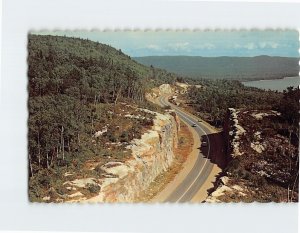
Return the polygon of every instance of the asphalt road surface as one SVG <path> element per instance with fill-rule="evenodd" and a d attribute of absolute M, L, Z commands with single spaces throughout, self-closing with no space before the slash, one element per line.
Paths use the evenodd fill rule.
<path fill-rule="evenodd" d="M 166 199 L 165 202 L 189 202 L 196 194 L 201 188 L 209 176 L 212 171 L 214 164 L 210 160 L 211 153 L 213 145 L 208 135 L 215 133 L 202 122 L 199 122 L 196 117 L 186 113 L 179 108 L 174 105 L 169 103 L 166 97 L 160 97 L 159 100 L 160 104 L 164 106 L 170 106 L 184 122 L 190 125 L 194 125 L 193 128 L 199 136 L 199 140 L 206 141 L 205 152 L 206 150 L 206 155 L 202 154 L 200 150 L 197 158 L 192 168 L 186 177 Z"/>

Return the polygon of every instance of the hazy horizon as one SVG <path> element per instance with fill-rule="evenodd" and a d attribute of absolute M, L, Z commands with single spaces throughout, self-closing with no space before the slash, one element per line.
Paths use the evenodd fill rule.
<path fill-rule="evenodd" d="M 157 55 L 139 56 L 133 56 L 133 58 L 153 57 L 194 57 L 211 58 L 247 58 L 264 57 L 268 57 L 289 58 L 298 58 L 296 57 L 278 56 L 274 56 L 262 54 L 263 55 L 247 56 L 204 56 L 198 55 L 200 56 L 194 55 Z"/>
<path fill-rule="evenodd" d="M 299 38 L 298 31 L 294 30 L 223 30 L 216 31 L 107 31 L 103 32 L 99 31 L 43 31 L 31 32 L 32 34 L 45 35 L 52 35 L 72 37 L 87 39 L 97 42 L 109 45 L 121 50 L 128 55 L 134 57 L 159 56 L 190 56 L 213 57 L 247 57 L 264 56 L 299 57 Z"/>

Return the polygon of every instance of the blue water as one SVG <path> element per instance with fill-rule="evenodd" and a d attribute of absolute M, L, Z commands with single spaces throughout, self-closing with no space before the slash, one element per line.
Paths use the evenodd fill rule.
<path fill-rule="evenodd" d="M 290 86 L 297 87 L 300 85 L 300 77 L 285 77 L 287 78 L 271 80 L 266 80 L 252 81 L 242 82 L 245 86 L 254 87 L 267 90 L 276 90 L 281 92 Z"/>

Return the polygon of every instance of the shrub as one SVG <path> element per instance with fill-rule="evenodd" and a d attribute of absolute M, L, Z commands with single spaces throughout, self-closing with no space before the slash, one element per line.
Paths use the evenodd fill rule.
<path fill-rule="evenodd" d="M 64 195 L 67 191 L 65 187 L 59 186 L 60 187 L 56 187 L 56 192 L 61 195 Z"/>
<path fill-rule="evenodd" d="M 227 172 L 234 173 L 235 170 L 239 168 L 240 164 L 240 160 L 236 158 L 234 159 L 232 159 L 227 166 L 225 170 Z"/>
<path fill-rule="evenodd" d="M 120 136 L 120 142 L 129 142 L 129 136 L 127 131 L 123 131 L 121 135 Z"/>
<path fill-rule="evenodd" d="M 49 176 L 47 172 L 43 171 L 42 171 L 38 173 L 37 176 L 38 181 L 41 186 L 42 184 L 42 187 L 47 188 L 49 188 L 50 184 L 51 181 Z"/>
<path fill-rule="evenodd" d="M 148 127 L 153 125 L 153 119 L 151 118 L 149 119 L 143 119 L 141 123 L 142 126 Z"/>
<path fill-rule="evenodd" d="M 62 167 L 67 165 L 67 161 L 62 159 L 63 158 L 58 158 L 57 161 L 57 165 Z"/>
<path fill-rule="evenodd" d="M 101 153 L 101 156 L 104 157 L 112 156 L 112 152 L 110 150 L 104 149 L 103 149 Z"/>
<path fill-rule="evenodd" d="M 99 193 L 100 191 L 100 186 L 95 184 L 88 184 L 87 186 L 87 190 L 91 193 Z"/>
<path fill-rule="evenodd" d="M 28 192 L 30 201 L 37 202 L 35 201 L 40 201 L 40 199 L 43 195 L 43 191 L 44 192 L 40 184 L 38 179 L 34 177 L 35 178 L 31 178 L 29 182 L 29 188 Z"/>
<path fill-rule="evenodd" d="M 123 160 L 124 159 L 130 155 L 131 154 L 127 152 L 129 151 L 115 151 L 114 153 L 114 157 L 120 160 Z"/>
<path fill-rule="evenodd" d="M 103 172 L 103 170 L 101 168 L 101 164 L 99 164 L 94 168 L 94 172 L 95 171 L 97 175 L 101 175 Z"/>
<path fill-rule="evenodd" d="M 115 136 L 116 135 L 110 134 L 108 134 L 108 138 L 110 142 L 116 142 L 117 140 Z"/>
<path fill-rule="evenodd" d="M 262 187 L 266 185 L 267 183 L 268 182 L 264 179 L 266 178 L 264 178 L 259 175 L 251 175 L 250 180 L 251 183 L 253 187 Z"/>

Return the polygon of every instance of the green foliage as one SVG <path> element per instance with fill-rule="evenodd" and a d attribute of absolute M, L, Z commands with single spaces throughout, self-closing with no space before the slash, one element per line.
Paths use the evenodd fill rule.
<path fill-rule="evenodd" d="M 283 93 L 283 98 L 282 98 L 277 107 L 277 108 L 281 113 L 284 118 L 291 124 L 298 128 L 299 116 L 299 106 L 300 92 L 299 88 L 288 87 L 286 91 L 285 89 Z"/>
<path fill-rule="evenodd" d="M 83 169 L 87 160 L 97 158 L 102 162 L 114 158 L 121 160 L 130 155 L 123 150 L 111 151 L 105 150 L 105 143 L 118 142 L 127 142 L 140 135 L 143 126 L 150 126 L 151 122 L 144 120 L 140 120 L 134 123 L 133 127 L 117 130 L 114 121 L 115 113 L 119 102 L 123 101 L 135 105 L 153 110 L 159 110 L 157 106 L 149 103 L 144 98 L 146 91 L 162 83 L 172 83 L 176 80 L 176 76 L 165 71 L 139 64 L 121 51 L 110 46 L 82 39 L 54 36 L 28 35 L 28 73 L 29 83 L 28 87 L 29 95 L 28 105 L 29 113 L 28 126 L 29 176 L 29 196 L 32 201 L 41 201 L 41 197 L 48 195 L 60 198 L 68 191 L 63 187 L 62 182 L 68 178 L 63 175 L 67 171 L 79 172 Z M 93 138 L 94 133 L 101 129 L 110 122 L 110 127 L 107 133 L 100 138 Z M 91 193 L 99 192 L 99 187 L 90 186 L 87 191 Z M 102 172 L 100 167 L 95 172 L 100 176 Z M 108 111 L 115 112 L 109 115 Z"/>
<path fill-rule="evenodd" d="M 100 186 L 95 184 L 88 184 L 87 187 L 87 189 L 90 193 L 95 194 L 100 192 Z"/>
<path fill-rule="evenodd" d="M 255 88 L 246 87 L 242 85 L 239 81 L 223 80 L 207 80 L 203 79 L 198 81 L 194 81 L 195 84 L 199 84 L 205 87 L 200 90 L 195 87 L 191 88 L 187 95 L 190 105 L 205 118 L 216 126 L 221 126 L 228 108 L 236 108 L 259 109 L 269 109 L 274 108 L 281 95 L 272 91 L 266 91 Z"/>
<path fill-rule="evenodd" d="M 44 190 L 48 190 L 50 188 L 51 182 L 51 178 L 48 171 L 44 170 L 42 170 L 38 172 L 35 177 L 31 178 L 29 181 L 29 197 L 32 201 L 36 201 L 40 200 L 40 198 L 44 196 L 46 191 Z"/>
<path fill-rule="evenodd" d="M 127 131 L 123 131 L 121 135 L 120 136 L 120 142 L 129 142 L 130 141 L 128 132 Z"/>
<path fill-rule="evenodd" d="M 114 132 L 110 133 L 109 132 L 108 137 L 109 141 L 115 143 L 113 142 L 117 142 L 117 138 L 116 137 L 113 133 Z"/>
<path fill-rule="evenodd" d="M 87 40 L 54 36 L 45 36 L 29 35 L 28 42 L 29 57 L 28 55 L 29 99 L 28 105 L 29 109 L 29 150 L 32 175 L 40 169 L 52 166 L 55 161 L 65 160 L 65 152 L 80 153 L 81 138 L 93 134 L 95 122 L 105 118 L 105 114 L 100 114 L 104 109 L 102 104 L 115 103 L 121 98 L 125 97 L 138 101 L 144 101 L 144 94 L 147 82 L 143 81 L 149 76 L 150 69 L 137 63 L 121 52 L 109 46 Z"/>

